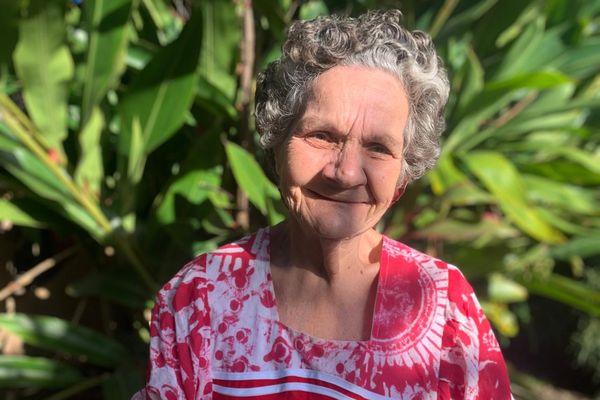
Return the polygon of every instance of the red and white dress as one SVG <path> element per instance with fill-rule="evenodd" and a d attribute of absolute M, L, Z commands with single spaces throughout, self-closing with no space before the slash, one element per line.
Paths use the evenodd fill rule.
<path fill-rule="evenodd" d="M 458 269 L 386 237 L 383 242 L 371 338 L 365 341 L 326 340 L 295 331 L 280 322 L 270 272 L 269 229 L 264 229 L 253 235 L 198 257 L 187 265 L 159 292 L 151 323 L 150 361 L 146 388 L 135 395 L 134 399 L 382 399 L 511 399 L 510 390 L 505 364 L 497 342 L 471 288 Z"/>

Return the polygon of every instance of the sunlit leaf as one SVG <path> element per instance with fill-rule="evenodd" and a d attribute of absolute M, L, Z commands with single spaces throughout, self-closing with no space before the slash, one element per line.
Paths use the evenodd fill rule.
<path fill-rule="evenodd" d="M 67 108 L 68 84 L 73 75 L 73 62 L 66 41 L 62 2 L 55 0 L 30 0 L 27 10 L 27 16 L 21 20 L 19 28 L 19 40 L 14 55 L 14 64 L 23 86 L 23 95 L 30 116 L 51 147 L 62 154 L 62 141 L 67 137 Z"/>
<path fill-rule="evenodd" d="M 488 289 L 487 294 L 492 301 L 503 303 L 520 302 L 527 300 L 528 294 L 527 289 L 520 284 L 499 273 L 492 273 L 488 281 Z"/>
<path fill-rule="evenodd" d="M 201 12 L 196 12 L 186 24 L 179 37 L 174 41 L 159 51 L 138 75 L 119 107 L 122 115 L 122 131 L 120 137 L 120 149 L 124 155 L 129 150 L 132 133 L 133 122 L 136 118 L 140 121 L 142 136 L 146 153 L 150 152 L 170 138 L 185 121 L 186 114 L 193 100 L 195 92 L 197 77 L 195 73 L 199 58 L 202 24 L 202 16 Z"/>
<path fill-rule="evenodd" d="M 544 277 L 534 277 L 527 279 L 520 279 L 520 283 L 526 287 L 530 292 L 556 300 L 569 305 L 575 308 L 600 318 L 600 292 L 589 286 L 584 283 L 556 274 L 551 274 L 550 276 Z"/>
<path fill-rule="evenodd" d="M 83 126 L 91 116 L 93 109 L 104 96 L 108 88 L 115 84 L 116 79 L 121 73 L 125 66 L 125 57 L 127 45 L 127 27 L 132 1 L 128 0 L 87 0 L 82 4 L 85 12 L 89 40 L 82 98 L 81 121 Z"/>
<path fill-rule="evenodd" d="M 595 256 L 600 254 L 600 248 L 599 244 L 600 231 L 595 235 L 576 237 L 572 239 L 568 242 L 556 247 L 552 251 L 553 256 L 564 260 L 568 260 L 572 257 L 581 257 L 583 258 Z"/>
<path fill-rule="evenodd" d="M 235 9 L 229 2 L 220 0 L 206 0 L 198 3 L 199 10 L 201 10 L 204 17 L 202 24 L 202 46 L 200 58 L 200 75 L 211 85 L 218 89 L 231 101 L 236 96 L 236 82 L 235 69 L 240 51 L 240 43 L 242 36 L 242 21 L 238 16 Z"/>
<path fill-rule="evenodd" d="M 98 194 L 104 174 L 104 170 L 102 158 L 101 136 L 104 125 L 104 119 L 102 113 L 99 108 L 94 108 L 89 119 L 78 136 L 80 152 L 80 158 L 75 173 L 75 181 L 82 187 L 93 193 Z"/>
<path fill-rule="evenodd" d="M 532 205 L 525 198 L 526 187 L 519 173 L 512 163 L 499 153 L 495 152 L 478 151 L 472 152 L 465 156 L 464 160 L 471 171 L 495 197 L 499 205 L 516 226 L 531 236 L 543 242 L 552 243 L 559 243 L 565 240 L 564 236 L 545 222 Z"/>
<path fill-rule="evenodd" d="M 20 355 L 0 355 L 0 388 L 60 388 L 65 387 L 81 380 L 82 376 L 76 368 L 67 364 L 45 358 L 24 356 Z"/>
<path fill-rule="evenodd" d="M 279 199 L 279 193 L 275 185 L 266 176 L 252 155 L 238 145 L 232 142 L 225 142 L 225 148 L 228 161 L 237 182 L 247 195 L 249 200 L 264 214 L 267 214 L 267 198 Z"/>
<path fill-rule="evenodd" d="M 38 221 L 16 205 L 10 201 L 6 200 L 0 198 L 0 221 L 9 221 L 15 225 L 33 227 L 39 227 L 44 225 Z"/>
<path fill-rule="evenodd" d="M 4 313 L 0 318 L 0 328 L 19 336 L 28 344 L 56 352 L 63 352 L 83 359 L 93 364 L 103 366 L 115 366 L 128 356 L 127 350 L 118 342 L 90 329 L 75 325 L 55 317 L 20 314 L 9 315 Z"/>

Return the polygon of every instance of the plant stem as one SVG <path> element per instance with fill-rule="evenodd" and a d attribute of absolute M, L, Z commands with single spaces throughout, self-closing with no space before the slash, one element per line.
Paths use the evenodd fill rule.
<path fill-rule="evenodd" d="M 435 38 L 440 31 L 447 20 L 451 14 L 458 4 L 458 0 L 446 0 L 440 9 L 435 18 L 429 30 L 429 33 L 432 38 Z"/>
<path fill-rule="evenodd" d="M 9 128 L 17 137 L 56 177 L 66 188 L 72 196 L 92 217 L 99 226 L 101 230 L 101 235 L 97 240 L 103 242 L 114 233 L 114 229 L 98 205 L 94 200 L 87 196 L 85 191 L 78 187 L 64 169 L 55 163 L 48 155 L 42 146 L 33 137 L 29 132 L 27 128 L 32 126 L 25 115 L 17 116 L 18 113 L 12 111 L 18 108 L 9 98 L 0 93 L 0 119 L 4 120 Z M 142 278 L 149 288 L 154 290 L 157 286 L 152 278 L 137 255 L 133 250 L 127 239 L 123 240 L 116 239 L 115 243 L 131 263 L 136 271 Z M 92 233 L 95 238 L 97 236 Z"/>
<path fill-rule="evenodd" d="M 69 175 L 49 157 L 40 144 L 33 139 L 32 135 L 30 135 L 13 115 L 5 108 L 5 112 L 0 116 L 7 124 L 11 130 L 26 147 L 39 159 L 43 162 L 46 166 L 68 190 L 75 200 L 77 200 L 94 219 L 103 231 L 104 236 L 112 232 L 112 228 L 109 222 L 97 205 L 84 194 L 85 192 L 76 186 Z"/>

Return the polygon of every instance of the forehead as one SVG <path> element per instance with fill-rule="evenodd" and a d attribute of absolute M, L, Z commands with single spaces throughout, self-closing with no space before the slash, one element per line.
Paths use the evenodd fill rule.
<path fill-rule="evenodd" d="M 299 122 L 305 128 L 315 125 L 323 124 L 347 133 L 358 130 L 363 134 L 373 133 L 386 134 L 402 134 L 408 118 L 408 100 L 402 82 L 392 74 L 378 69 L 360 66 L 337 66 L 320 75 L 313 83 L 310 97 L 307 103 L 306 110 Z"/>

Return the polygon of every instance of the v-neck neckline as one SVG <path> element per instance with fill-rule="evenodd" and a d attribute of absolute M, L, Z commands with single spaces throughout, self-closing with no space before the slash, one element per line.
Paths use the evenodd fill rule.
<path fill-rule="evenodd" d="M 264 228 L 264 233 L 268 238 L 268 244 L 266 258 L 264 261 L 266 265 L 265 271 L 269 289 L 273 300 L 273 307 L 271 307 L 272 319 L 283 328 L 294 336 L 301 336 L 308 339 L 313 342 L 323 342 L 343 344 L 354 343 L 363 344 L 367 344 L 371 343 L 377 339 L 379 330 L 378 322 L 381 318 L 376 318 L 379 314 L 382 304 L 381 294 L 385 286 L 385 282 L 388 275 L 388 268 L 389 256 L 386 251 L 387 236 L 382 235 L 381 251 L 379 257 L 379 270 L 376 277 L 377 280 L 375 298 L 372 313 L 370 334 L 368 339 L 362 340 L 346 340 L 326 338 L 322 338 L 293 328 L 281 321 L 279 313 L 278 302 L 275 291 L 271 266 L 271 228 Z"/>

